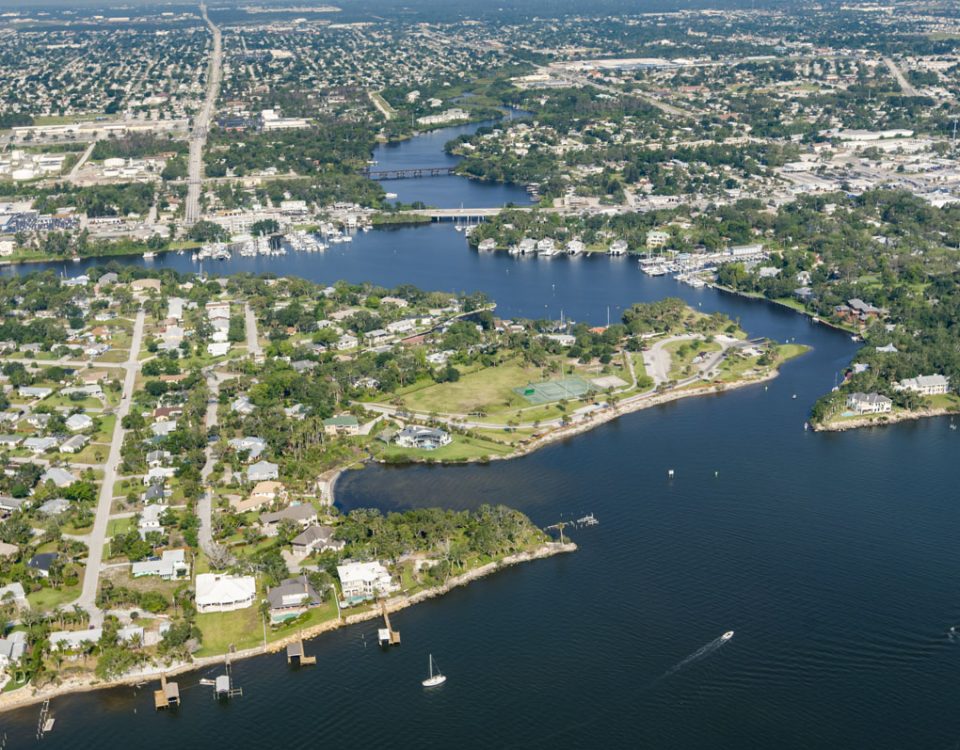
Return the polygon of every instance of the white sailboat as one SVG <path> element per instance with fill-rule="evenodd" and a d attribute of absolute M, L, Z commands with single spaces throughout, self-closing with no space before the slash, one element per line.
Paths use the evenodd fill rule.
<path fill-rule="evenodd" d="M 447 678 L 437 669 L 436 674 L 434 674 L 434 665 L 432 657 L 430 653 L 429 662 L 429 677 L 422 681 L 422 685 L 427 688 L 439 686 L 445 682 Z"/>

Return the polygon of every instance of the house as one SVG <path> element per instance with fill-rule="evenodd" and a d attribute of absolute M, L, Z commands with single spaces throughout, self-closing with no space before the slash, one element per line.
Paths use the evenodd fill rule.
<path fill-rule="evenodd" d="M 270 609 L 270 617 L 272 625 L 297 617 L 312 607 L 318 606 L 322 600 L 319 594 L 307 580 L 304 575 L 300 578 L 286 579 L 279 585 L 268 590 L 267 597 Z"/>
<path fill-rule="evenodd" d="M 24 386 L 19 387 L 19 396 L 26 398 L 41 399 L 45 398 L 53 393 L 53 389 L 48 387 Z"/>
<path fill-rule="evenodd" d="M 165 488 L 165 484 L 161 482 L 154 482 L 149 484 L 143 496 L 144 500 L 146 504 L 161 502 L 167 497 L 167 491 Z"/>
<path fill-rule="evenodd" d="M 876 347 L 876 351 L 879 353 L 898 353 L 897 347 L 892 343 L 882 346 Z"/>
<path fill-rule="evenodd" d="M 149 279 L 138 279 L 131 282 L 130 287 L 131 291 L 135 293 L 145 293 L 151 290 L 159 292 L 161 288 L 161 283 L 159 279 Z"/>
<path fill-rule="evenodd" d="M 889 413 L 892 409 L 892 400 L 886 397 L 876 393 L 865 393 L 857 392 L 849 395 L 846 402 L 847 408 L 858 414 L 872 414 Z"/>
<path fill-rule="evenodd" d="M 58 558 L 58 554 L 53 552 L 35 554 L 27 564 L 28 568 L 34 571 L 44 578 L 49 577 L 50 569 L 52 565 Z"/>
<path fill-rule="evenodd" d="M 445 431 L 438 429 L 413 425 L 406 427 L 399 432 L 394 439 L 397 445 L 404 447 L 431 450 L 450 444 L 452 439 Z"/>
<path fill-rule="evenodd" d="M 905 379 L 898 384 L 897 388 L 901 390 L 910 390 L 925 396 L 938 395 L 949 393 L 949 377 L 937 374 L 925 376 L 923 375 L 913 378 Z"/>
<path fill-rule="evenodd" d="M 144 485 L 161 484 L 174 477 L 176 473 L 176 469 L 172 467 L 168 467 L 157 466 L 148 469 L 147 473 L 143 478 Z"/>
<path fill-rule="evenodd" d="M 15 498 L 8 496 L 0 496 L 0 517 L 6 516 L 19 509 L 27 502 L 28 498 L 24 497 L 19 498 Z"/>
<path fill-rule="evenodd" d="M 74 435 L 65 441 L 60 445 L 59 450 L 62 453 L 73 454 L 81 451 L 89 441 L 89 437 L 85 435 Z"/>
<path fill-rule="evenodd" d="M 300 534 L 292 540 L 292 552 L 294 556 L 305 557 L 316 551 L 339 550 L 345 546 L 344 541 L 333 539 L 334 529 L 329 526 L 310 525 Z"/>
<path fill-rule="evenodd" d="M 154 422 L 150 427 L 151 431 L 155 437 L 165 437 L 169 435 L 177 429 L 177 420 L 172 420 L 164 419 Z"/>
<path fill-rule="evenodd" d="M 253 604 L 256 594 L 256 583 L 254 577 L 207 573 L 196 575 L 196 592 L 195 599 L 196 607 L 199 613 L 220 612 L 232 611 L 248 607 Z"/>
<path fill-rule="evenodd" d="M 50 420 L 51 416 L 50 414 L 42 413 L 31 413 L 25 418 L 28 425 L 36 429 L 45 429 Z"/>
<path fill-rule="evenodd" d="M 267 536 L 276 536 L 279 525 L 282 521 L 287 520 L 294 522 L 305 528 L 316 522 L 318 517 L 316 509 L 310 504 L 299 504 L 290 506 L 279 511 L 261 514 L 259 521 L 262 532 Z"/>
<path fill-rule="evenodd" d="M 379 594 L 387 594 L 399 589 L 398 585 L 393 582 L 387 569 L 379 562 L 351 562 L 337 566 L 337 572 L 340 579 L 344 600 L 350 603 L 372 598 Z"/>
<path fill-rule="evenodd" d="M 147 534 L 153 532 L 163 532 L 163 528 L 161 519 L 168 507 L 164 504 L 153 504 L 145 507 L 141 513 L 138 524 L 138 528 L 141 538 L 146 539 Z"/>
<path fill-rule="evenodd" d="M 665 246 L 670 241 L 671 237 L 670 233 L 668 232 L 657 230 L 652 230 L 646 234 L 646 247 L 651 248 L 659 248 Z"/>
<path fill-rule="evenodd" d="M 256 408 L 249 400 L 246 396 L 240 396 L 231 403 L 231 410 L 235 413 L 237 413 L 243 416 L 247 416 L 253 414 Z"/>
<path fill-rule="evenodd" d="M 163 551 L 160 560 L 150 560 L 132 563 L 131 573 L 134 578 L 146 576 L 157 576 L 163 580 L 173 580 L 189 576 L 190 566 L 185 557 L 185 550 L 181 549 Z"/>
<path fill-rule="evenodd" d="M 244 499 L 232 498 L 230 504 L 239 514 L 271 505 L 278 497 L 282 499 L 286 497 L 285 487 L 282 483 L 275 481 L 262 481 L 255 485 L 249 496 Z"/>
<path fill-rule="evenodd" d="M 234 438 L 228 441 L 229 446 L 239 453 L 247 451 L 247 461 L 256 461 L 266 448 L 266 443 L 262 438 L 247 436 L 242 438 Z"/>
<path fill-rule="evenodd" d="M 350 334 L 343 334 L 338 340 L 336 346 L 338 350 L 348 350 L 358 347 L 359 341 L 357 337 Z"/>
<path fill-rule="evenodd" d="M 12 601 L 17 608 L 22 609 L 29 609 L 30 607 L 26 594 L 22 584 L 18 582 L 14 582 L 0 588 L 0 603 L 10 601 Z"/>
<path fill-rule="evenodd" d="M 248 467 L 247 472 L 247 480 L 253 482 L 259 482 L 267 480 L 276 480 L 279 475 L 277 464 L 267 461 L 260 461 Z"/>
<path fill-rule="evenodd" d="M 158 450 L 147 452 L 146 459 L 149 468 L 154 468 L 164 466 L 172 457 L 170 451 Z"/>
<path fill-rule="evenodd" d="M 16 556 L 19 552 L 19 548 L 17 545 L 4 542 L 0 542 L 0 559 L 10 558 Z M 0 595 L 0 599 L 2 599 L 2 595 Z"/>
<path fill-rule="evenodd" d="M 225 356 L 229 353 L 231 346 L 228 340 L 227 342 L 212 342 L 207 345 L 208 354 L 213 357 L 221 357 Z"/>
<path fill-rule="evenodd" d="M 35 454 L 40 454 L 58 446 L 58 440 L 54 437 L 29 437 L 23 443 L 23 447 Z"/>
<path fill-rule="evenodd" d="M 27 644 L 27 632 L 22 630 L 11 632 L 7 638 L 0 638 L 0 673 L 11 665 L 17 663 L 23 656 L 26 652 Z"/>
<path fill-rule="evenodd" d="M 58 467 L 51 467 L 40 477 L 40 483 L 51 481 L 59 488 L 67 487 L 77 481 L 75 476 L 65 469 Z"/>
<path fill-rule="evenodd" d="M 323 420 L 324 433 L 328 435 L 338 435 L 355 436 L 359 434 L 360 427 L 358 419 L 354 415 L 344 414 Z"/>
<path fill-rule="evenodd" d="M 54 516 L 62 514 L 70 508 L 70 502 L 64 498 L 52 498 L 41 505 L 38 510 L 42 515 L 49 516 Z"/>

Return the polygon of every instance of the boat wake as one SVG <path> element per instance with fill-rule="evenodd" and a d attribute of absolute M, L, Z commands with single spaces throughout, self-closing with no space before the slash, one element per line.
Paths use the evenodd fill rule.
<path fill-rule="evenodd" d="M 654 686 L 693 664 L 709 656 L 718 650 L 730 640 L 734 634 L 733 630 L 728 632 L 710 642 L 688 656 L 669 669 L 652 683 L 650 687 Z"/>

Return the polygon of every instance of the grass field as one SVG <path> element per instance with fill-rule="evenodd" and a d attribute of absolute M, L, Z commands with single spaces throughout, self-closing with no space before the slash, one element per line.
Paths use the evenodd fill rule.
<path fill-rule="evenodd" d="M 395 445 L 385 446 L 379 456 L 387 461 L 420 460 L 428 459 L 440 461 L 467 461 L 508 454 L 512 451 L 511 446 L 498 443 L 489 440 L 457 435 L 452 435 L 452 443 L 432 451 L 428 451 L 412 448 L 403 448 Z"/>
<path fill-rule="evenodd" d="M 401 398 L 407 408 L 418 412 L 452 414 L 470 414 L 481 410 L 486 411 L 492 408 L 518 408 L 528 405 L 525 399 L 513 392 L 513 388 L 541 378 L 541 369 L 512 362 L 495 367 L 482 369 L 462 375 L 459 381 L 432 385 L 409 393 Z"/>
<path fill-rule="evenodd" d="M 27 599 L 33 610 L 51 610 L 66 603 L 76 599 L 80 593 L 80 584 L 70 587 L 65 587 L 61 589 L 44 588 L 37 592 L 31 593 L 27 595 Z"/>

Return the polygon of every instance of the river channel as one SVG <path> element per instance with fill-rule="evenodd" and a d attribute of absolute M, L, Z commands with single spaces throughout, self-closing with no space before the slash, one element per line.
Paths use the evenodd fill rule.
<path fill-rule="evenodd" d="M 233 672 L 244 696 L 221 705 L 193 674 L 179 677 L 184 704 L 177 712 L 154 713 L 149 689 L 122 688 L 55 699 L 56 729 L 42 741 L 50 748 L 318 747 L 555 748 L 948 748 L 960 741 L 960 646 L 947 633 L 960 619 L 960 511 L 957 495 L 959 435 L 941 419 L 825 436 L 802 429 L 810 407 L 857 351 L 850 337 L 772 305 L 643 275 L 629 258 L 524 259 L 472 251 L 451 224 L 368 232 L 321 254 L 231 260 L 212 265 L 208 272 L 266 271 L 328 282 L 412 283 L 424 289 L 483 290 L 496 300 L 500 317 L 570 317 L 602 324 L 632 302 L 678 295 L 707 312 L 719 310 L 739 320 L 750 334 L 809 344 L 814 350 L 784 367 L 780 378 L 763 385 L 634 413 L 521 459 L 466 467 L 372 467 L 344 475 L 336 487 L 340 506 L 391 509 L 438 505 L 464 509 L 498 501 L 517 507 L 543 525 L 593 512 L 601 524 L 570 531 L 579 551 L 507 570 L 393 617 L 404 644 L 386 653 L 375 646 L 375 622 L 343 629 L 308 644 L 319 665 L 291 672 L 280 654 L 239 662 Z M 523 190 L 444 177 L 397 185 L 398 199 L 452 206 L 520 202 Z M 432 155 L 443 164 L 442 144 L 456 133 L 442 131 L 397 147 L 381 147 L 374 157 L 385 170 Z M 11 749 L 33 745 L 37 707 L 0 716 Z M 426 693 L 420 686 L 431 652 L 449 679 L 442 689 Z M 166 255 L 154 265 L 193 271 L 189 256 Z M 63 269 L 78 274 L 85 262 Z"/>

